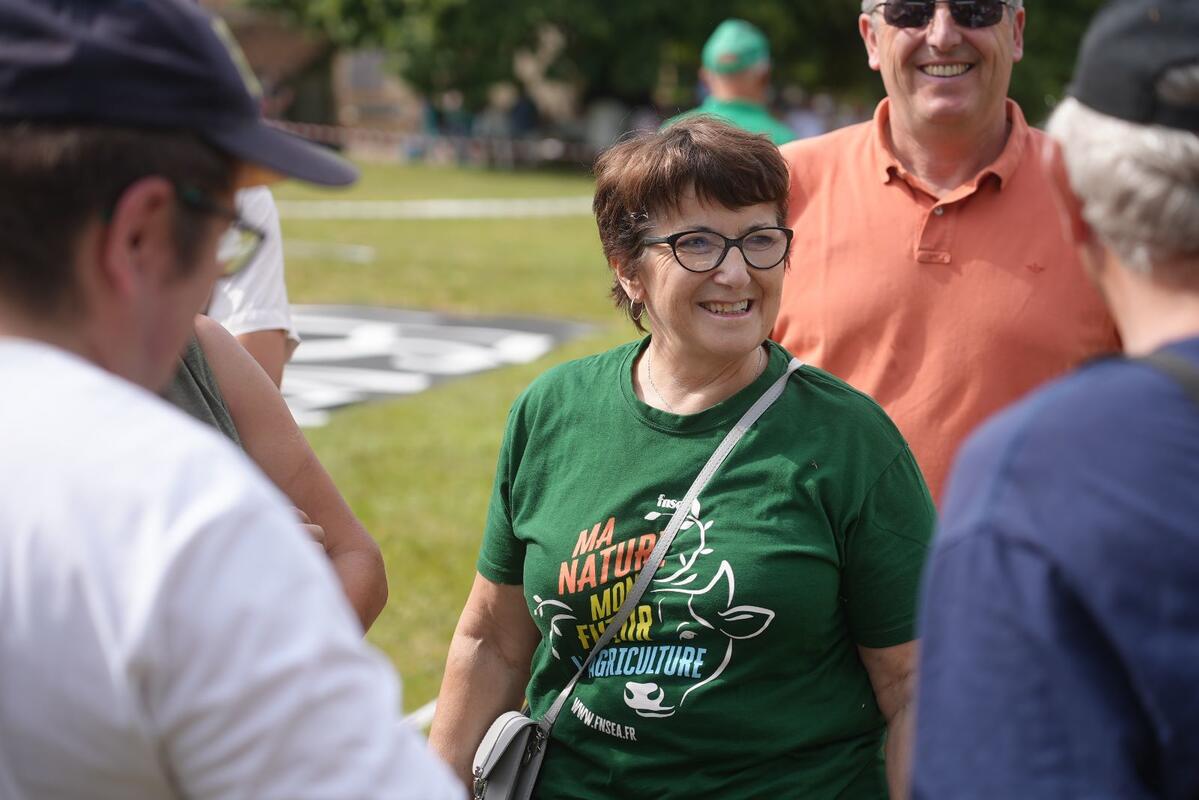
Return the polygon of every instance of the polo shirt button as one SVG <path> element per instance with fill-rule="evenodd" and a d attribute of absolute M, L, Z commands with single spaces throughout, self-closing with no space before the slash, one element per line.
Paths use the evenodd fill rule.
<path fill-rule="evenodd" d="M 938 216 L 944 215 L 944 206 L 937 206 L 933 209 L 933 213 Z"/>

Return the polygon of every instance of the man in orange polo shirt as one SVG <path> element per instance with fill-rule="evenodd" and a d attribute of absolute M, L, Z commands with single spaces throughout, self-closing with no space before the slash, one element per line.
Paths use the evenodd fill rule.
<path fill-rule="evenodd" d="M 774 337 L 800 358 L 829 371 L 874 397 L 889 412 L 910 444 L 937 502 L 957 444 L 984 418 L 1086 358 L 1119 347 L 1114 325 L 1061 231 L 1041 156 L 1047 138 L 1028 126 L 1018 105 L 1006 97 L 1013 63 L 1022 57 L 1025 16 L 1022 0 L 881 3 L 863 0 L 859 26 L 871 68 L 881 73 L 887 92 L 872 121 L 782 147 L 792 173 L 790 224 L 796 234 Z"/>

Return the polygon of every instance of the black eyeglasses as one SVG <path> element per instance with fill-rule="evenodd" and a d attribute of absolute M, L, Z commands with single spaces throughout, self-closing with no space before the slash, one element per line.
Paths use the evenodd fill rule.
<path fill-rule="evenodd" d="M 738 248 L 747 264 L 755 269 L 766 270 L 774 267 L 786 259 L 793 234 L 791 229 L 779 227 L 764 227 L 750 230 L 740 238 L 732 239 L 711 231 L 697 230 L 679 232 L 665 237 L 646 237 L 641 242 L 646 245 L 669 244 L 677 262 L 687 270 L 697 273 L 708 272 L 720 266 L 732 247 Z"/>
<path fill-rule="evenodd" d="M 890 0 L 875 5 L 872 11 L 882 8 L 885 22 L 891 26 L 903 28 L 921 28 L 927 25 L 935 14 L 936 5 L 942 2 L 948 5 L 954 22 L 962 27 L 975 29 L 993 26 L 1002 20 L 1005 9 L 1011 4 L 1006 0 Z"/>
<path fill-rule="evenodd" d="M 229 221 L 229 228 L 222 236 L 218 246 L 217 259 L 222 267 L 222 277 L 229 277 L 236 274 L 254 261 L 266 238 L 266 233 L 244 221 L 236 211 L 216 204 L 203 192 L 194 186 L 180 185 L 176 187 L 177 195 L 183 203 L 193 210 L 223 218 Z"/>

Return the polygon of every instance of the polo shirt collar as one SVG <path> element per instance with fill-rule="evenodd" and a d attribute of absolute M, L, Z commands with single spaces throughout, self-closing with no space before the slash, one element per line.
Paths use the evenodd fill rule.
<path fill-rule="evenodd" d="M 1008 98 L 1005 102 L 1005 112 L 1011 128 L 1004 148 L 996 160 L 981 170 L 964 188 L 974 191 L 990 176 L 995 176 L 1001 187 L 1016 170 L 1022 160 L 1029 136 L 1029 127 L 1021 110 L 1016 102 Z M 893 177 L 906 178 L 906 171 L 892 151 L 888 132 L 890 113 L 889 98 L 884 98 L 876 108 L 872 122 L 871 147 L 874 170 L 884 184 L 890 182 Z"/>

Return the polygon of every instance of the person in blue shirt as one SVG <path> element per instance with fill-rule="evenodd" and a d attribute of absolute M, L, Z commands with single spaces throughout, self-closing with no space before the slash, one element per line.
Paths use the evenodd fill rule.
<path fill-rule="evenodd" d="M 1063 147 L 1057 158 L 1064 220 L 1121 331 L 1126 357 L 1094 362 L 1024 399 L 983 426 L 964 445 L 949 481 L 941 527 L 925 578 L 913 791 L 916 798 L 1020 798 L 1191 798 L 1199 796 L 1199 398 L 1199 378 L 1199 4 L 1192 0 L 1123 0 L 1099 13 L 1084 40 L 1069 98 L 1055 111 L 1048 130 Z"/>

